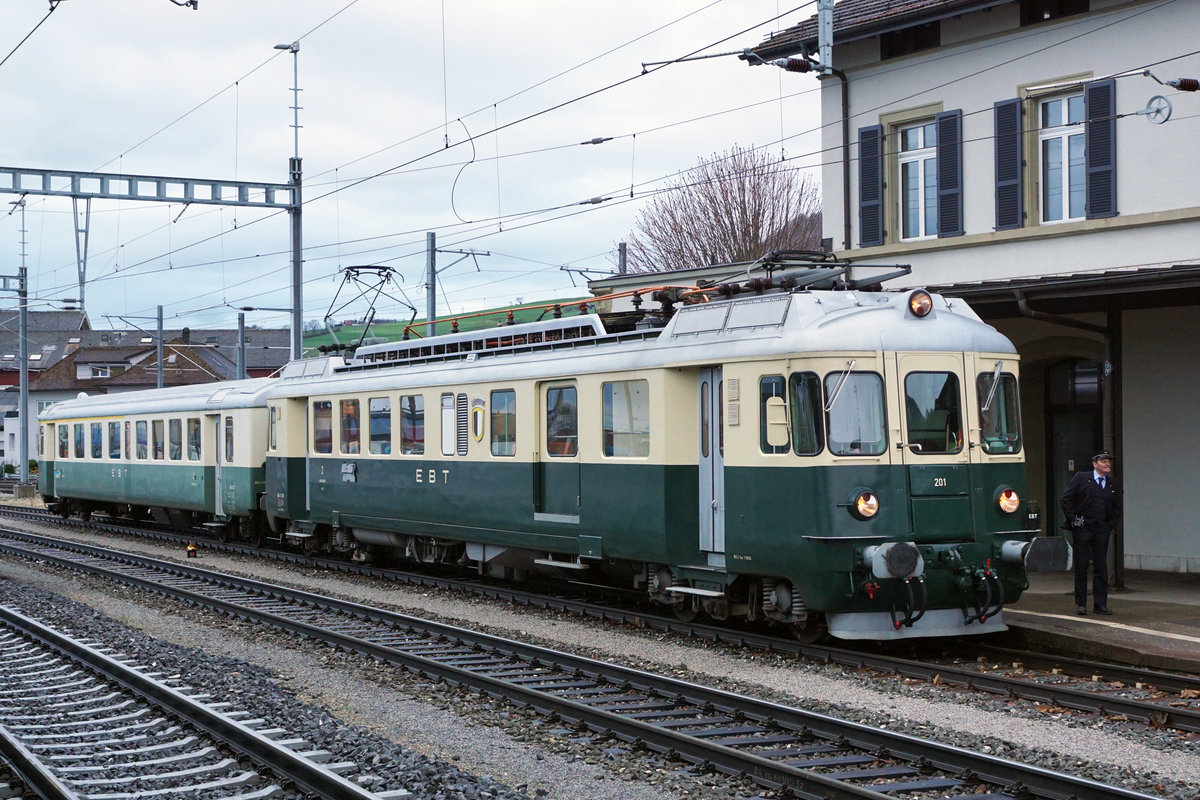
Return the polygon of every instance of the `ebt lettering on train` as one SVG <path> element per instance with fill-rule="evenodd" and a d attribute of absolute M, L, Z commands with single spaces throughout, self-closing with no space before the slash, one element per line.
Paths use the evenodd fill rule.
<path fill-rule="evenodd" d="M 441 483 L 448 483 L 450 470 L 446 468 L 440 470 L 441 475 L 439 481 L 439 470 L 433 469 L 427 469 L 418 467 L 415 472 L 415 479 L 416 483 L 434 484 Z"/>

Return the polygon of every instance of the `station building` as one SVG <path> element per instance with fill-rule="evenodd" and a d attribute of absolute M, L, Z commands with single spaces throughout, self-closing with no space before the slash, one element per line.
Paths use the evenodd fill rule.
<path fill-rule="evenodd" d="M 887 283 L 888 289 L 920 286 L 963 299 L 1017 344 L 1023 359 L 1022 402 L 1031 493 L 1046 511 L 1044 524 L 1053 533 L 1060 523 L 1057 499 L 1072 471 L 1090 469 L 1090 455 L 1102 446 L 1115 452 L 1117 476 L 1124 487 L 1125 520 L 1114 547 L 1118 585 L 1124 569 L 1200 573 L 1200 517 L 1187 507 L 1199 481 L 1200 311 L 1200 161 L 1193 152 L 1200 137 L 1200 95 L 1195 88 L 1200 66 L 1194 31 L 1200 30 L 1200 3 L 1125 0 L 842 0 L 833 9 L 832 75 L 794 74 L 795 81 L 820 80 L 822 148 L 805 163 L 820 163 L 825 247 L 841 260 L 911 264 L 912 274 Z M 818 59 L 818 30 L 815 16 L 773 35 L 742 57 L 772 82 L 776 61 L 797 72 Z"/>

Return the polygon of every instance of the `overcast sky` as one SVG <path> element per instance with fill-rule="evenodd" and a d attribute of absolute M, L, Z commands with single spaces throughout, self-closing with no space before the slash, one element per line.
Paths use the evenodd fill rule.
<path fill-rule="evenodd" d="M 345 266 L 382 263 L 398 271 L 409 300 L 424 314 L 425 231 L 436 231 L 440 248 L 488 250 L 492 255 L 456 264 L 440 276 L 439 316 L 519 299 L 527 304 L 583 292 L 584 280 L 559 268 L 612 271 L 616 244 L 630 232 L 646 192 L 701 159 L 735 146 L 768 146 L 794 156 L 819 150 L 817 80 L 724 57 L 668 66 L 638 77 L 644 63 L 742 49 L 815 13 L 815 3 L 756 0 L 612 0 L 604 3 L 451 0 L 201 0 L 196 11 L 167 0 L 64 0 L 0 68 L 0 107 L 5 109 L 0 166 L 286 183 L 293 148 L 292 109 L 293 56 L 273 46 L 299 40 L 300 147 L 304 176 L 304 318 L 324 318 Z M 162 303 L 167 327 L 236 325 L 236 306 L 290 306 L 289 224 L 286 212 L 99 199 L 93 203 L 85 305 L 95 328 L 128 326 L 115 317 L 148 317 Z M 27 257 L 34 308 L 59 307 L 51 300 L 78 295 L 71 200 L 30 196 L 26 202 Z M 0 0 L 0 59 L 47 16 L 48 0 Z M 20 213 L 7 214 L 16 195 L 6 192 L 0 222 L 0 274 L 15 274 L 20 262 Z M 252 312 L 247 324 L 286 327 L 287 313 Z M 405 318 L 409 313 L 395 303 L 381 303 L 380 315 Z M 362 315 L 364 304 L 339 311 L 338 319 Z M 614 198 L 600 205 L 572 205 L 594 197 Z M 602 145 L 578 145 L 595 137 L 615 137 Z M 443 269 L 459 256 L 441 254 Z"/>

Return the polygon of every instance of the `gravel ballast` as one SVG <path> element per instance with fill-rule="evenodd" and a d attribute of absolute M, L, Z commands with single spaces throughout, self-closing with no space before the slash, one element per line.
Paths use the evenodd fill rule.
<path fill-rule="evenodd" d="M 683 639 L 479 599 L 204 551 L 198 566 L 234 572 L 383 607 L 485 629 L 536 643 L 689 679 L 876 726 L 896 730 L 1164 797 L 1200 798 L 1200 742 L 1197 737 L 1015 701 L 801 661 L 789 657 L 688 642 Z M 757 795 L 756 788 L 718 776 L 702 775 L 615 742 L 601 743 L 473 694 L 424 683 L 391 668 L 242 623 L 183 608 L 179 604 L 77 576 L 64 579 L 10 562 L 0 565 L 0 577 L 59 591 L 153 637 L 240 662 L 238 669 L 275 677 L 276 691 L 357 727 L 363 735 L 398 743 L 440 765 L 455 764 L 470 775 L 455 780 L 487 794 L 426 794 L 430 797 L 733 797 Z M 108 543 L 131 551 L 183 560 L 181 552 L 148 542 L 107 538 Z M 52 532 L 95 541 L 96 535 Z"/>

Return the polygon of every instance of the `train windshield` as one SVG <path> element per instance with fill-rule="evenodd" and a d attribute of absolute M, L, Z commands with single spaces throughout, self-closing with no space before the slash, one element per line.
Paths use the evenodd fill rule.
<path fill-rule="evenodd" d="M 1020 425 L 1017 383 L 1015 376 L 1009 373 L 999 373 L 997 382 L 997 373 L 980 373 L 977 378 L 977 389 L 979 401 L 981 446 L 986 454 L 1009 454 L 1019 452 L 1021 448 Z"/>
<path fill-rule="evenodd" d="M 829 450 L 836 455 L 882 455 L 886 449 L 886 440 L 883 381 L 878 374 L 862 372 L 829 373 L 825 378 L 826 409 Z"/>
<path fill-rule="evenodd" d="M 904 384 L 909 447 L 919 453 L 926 454 L 935 453 L 942 454 L 959 452 L 962 447 L 962 420 L 960 412 L 959 376 L 949 372 L 915 372 L 907 375 Z"/>

